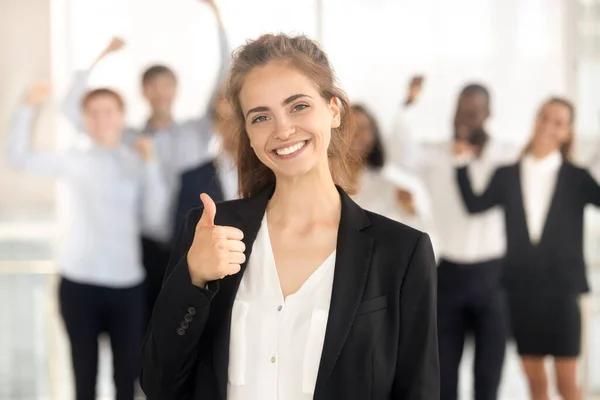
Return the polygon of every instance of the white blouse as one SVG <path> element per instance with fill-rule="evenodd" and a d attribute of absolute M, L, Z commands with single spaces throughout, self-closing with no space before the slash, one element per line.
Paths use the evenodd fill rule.
<path fill-rule="evenodd" d="M 365 168 L 360 179 L 358 192 L 352 197 L 355 202 L 363 208 L 425 232 L 429 234 L 435 249 L 436 240 L 435 229 L 432 219 L 431 204 L 425 188 L 417 178 L 413 178 L 399 167 L 388 165 L 380 170 Z M 416 213 L 412 215 L 402 209 L 397 199 L 397 192 L 400 188 L 406 190 L 412 194 Z"/>
<path fill-rule="evenodd" d="M 230 340 L 227 400 L 307 400 L 313 397 L 325 336 L 332 291 L 336 255 L 335 251 L 318 267 L 297 292 L 284 299 L 275 263 L 265 215 L 253 246 L 253 250 L 235 298 L 232 315 Z"/>
<path fill-rule="evenodd" d="M 557 151 L 541 159 L 536 159 L 529 155 L 524 157 L 521 164 L 521 181 L 523 197 L 523 202 L 528 230 L 530 239 L 533 244 L 537 244 L 541 238 L 555 189 L 559 170 L 562 164 L 562 155 Z"/>

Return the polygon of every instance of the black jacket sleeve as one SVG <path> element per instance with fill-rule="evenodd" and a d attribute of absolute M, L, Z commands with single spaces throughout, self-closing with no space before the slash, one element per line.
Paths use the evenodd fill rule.
<path fill-rule="evenodd" d="M 398 363 L 393 390 L 392 399 L 413 400 L 426 400 L 439 399 L 440 393 L 440 385 L 437 324 L 437 269 L 432 246 L 429 236 L 423 232 L 417 242 L 403 282 L 400 295 L 401 331 L 398 350 Z"/>
<path fill-rule="evenodd" d="M 211 300 L 218 291 L 218 282 L 209 283 L 206 289 L 197 287 L 192 284 L 187 262 L 187 253 L 193 241 L 196 227 L 202 213 L 201 209 L 194 209 L 189 214 L 184 228 L 171 255 L 162 288 L 155 305 L 142 350 L 142 368 L 140 380 L 142 388 L 149 399 L 167 399 L 176 400 L 189 398 L 198 350 L 208 318 Z"/>
<path fill-rule="evenodd" d="M 456 173 L 459 187 L 465 206 L 469 213 L 473 214 L 483 212 L 489 209 L 502 204 L 504 199 L 503 196 L 503 177 L 502 169 L 497 169 L 494 173 L 490 182 L 484 192 L 479 195 L 474 192 L 469 177 L 467 167 L 463 167 L 457 168 Z"/>

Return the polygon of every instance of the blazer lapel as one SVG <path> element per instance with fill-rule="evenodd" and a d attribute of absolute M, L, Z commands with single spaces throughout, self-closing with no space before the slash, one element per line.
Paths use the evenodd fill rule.
<path fill-rule="evenodd" d="M 218 299 L 218 307 L 215 303 L 216 312 L 222 313 L 218 324 L 213 331 L 213 358 L 218 387 L 222 399 L 226 399 L 226 395 L 228 376 L 229 348 L 232 309 L 235 297 L 252 251 L 253 244 L 256 238 L 269 199 L 273 192 L 274 186 L 269 186 L 257 195 L 248 199 L 237 207 L 238 215 L 233 218 L 232 224 L 244 233 L 243 241 L 246 247 L 246 261 L 241 267 L 241 271 L 237 274 L 226 277 L 219 281 L 219 292 L 213 301 Z"/>
<path fill-rule="evenodd" d="M 542 245 L 546 236 L 547 231 L 551 229 L 551 225 L 554 221 L 554 217 L 558 212 L 560 208 L 559 197 L 562 193 L 566 193 L 567 192 L 563 189 L 565 172 L 567 163 L 564 160 L 560 167 L 557 175 L 554 189 L 552 193 L 552 196 L 546 217 L 543 226 L 542 231 L 538 245 Z"/>
<path fill-rule="evenodd" d="M 518 197 L 516 204 L 518 208 L 519 214 L 519 219 L 522 224 L 522 232 L 525 232 L 527 238 L 527 242 L 531 245 L 531 241 L 525 208 L 525 200 L 523 192 L 523 185 L 521 161 L 515 165 L 514 174 L 511 180 L 515 185 L 515 191 Z"/>
<path fill-rule="evenodd" d="M 370 221 L 363 209 L 354 203 L 339 187 L 342 205 L 341 218 L 337 242 L 337 252 L 331 302 L 323 349 L 317 379 L 314 398 L 318 398 L 319 393 L 323 390 L 332 372 L 350 331 L 357 311 L 363 297 L 369 271 L 374 242 L 374 238 L 361 231 L 370 225 Z"/>
<path fill-rule="evenodd" d="M 537 243 L 532 242 L 528 224 L 527 221 L 527 215 L 525 207 L 525 200 L 523 192 L 522 166 L 521 163 L 516 164 L 516 175 L 513 179 L 513 181 L 518 183 L 517 190 L 519 197 L 519 210 L 524 229 L 527 235 L 527 241 L 531 247 L 536 247 L 541 246 L 545 238 L 546 234 L 555 213 L 557 212 L 558 202 L 557 196 L 563 192 L 563 188 L 566 162 L 563 162 L 559 169 L 556 179 L 556 183 L 552 192 L 552 196 L 546 217 L 543 224 L 541 235 Z"/>

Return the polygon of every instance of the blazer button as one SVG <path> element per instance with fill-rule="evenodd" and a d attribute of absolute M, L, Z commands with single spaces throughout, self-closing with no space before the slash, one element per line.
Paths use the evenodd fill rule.
<path fill-rule="evenodd" d="M 190 323 L 193 319 L 192 315 L 191 315 L 187 313 L 186 313 L 184 317 L 184 320 L 189 323 L 189 321 Z"/>
<path fill-rule="evenodd" d="M 186 321 L 182 321 L 180 325 L 181 325 L 181 328 L 186 329 L 190 328 L 189 327 L 189 323 Z"/>
<path fill-rule="evenodd" d="M 193 307 L 189 307 L 188 310 L 187 310 L 190 315 L 195 316 L 196 314 L 196 309 Z"/>
<path fill-rule="evenodd" d="M 180 328 L 177 329 L 177 334 L 180 336 L 182 336 L 186 334 L 186 333 L 185 329 L 184 329 L 180 327 Z"/>

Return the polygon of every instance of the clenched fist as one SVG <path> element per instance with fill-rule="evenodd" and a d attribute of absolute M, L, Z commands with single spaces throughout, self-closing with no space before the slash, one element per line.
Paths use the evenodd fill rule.
<path fill-rule="evenodd" d="M 150 161 L 154 159 L 155 155 L 154 148 L 154 144 L 152 138 L 147 136 L 142 137 L 138 138 L 135 144 L 136 149 L 141 158 L 145 161 Z"/>
<path fill-rule="evenodd" d="M 200 198 L 204 206 L 203 214 L 197 224 L 193 241 L 187 255 L 187 260 L 189 271 L 193 284 L 198 287 L 204 288 L 207 282 L 221 279 L 228 275 L 232 275 L 238 273 L 246 259 L 244 252 L 245 248 L 243 241 L 243 232 L 235 227 L 223 226 L 215 226 L 214 221 L 216 214 L 216 206 L 213 200 L 207 194 L 203 193 Z"/>
<path fill-rule="evenodd" d="M 44 101 L 49 97 L 50 91 L 50 87 L 46 82 L 41 82 L 34 85 L 29 91 L 26 98 L 26 103 L 32 107 L 40 105 Z"/>

